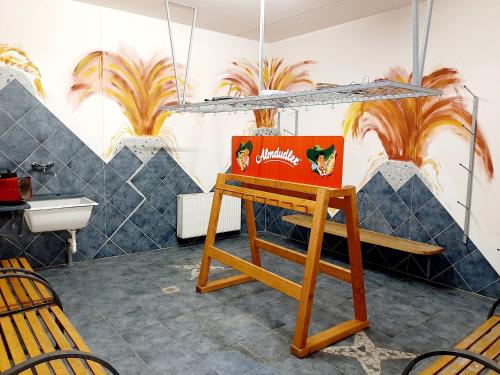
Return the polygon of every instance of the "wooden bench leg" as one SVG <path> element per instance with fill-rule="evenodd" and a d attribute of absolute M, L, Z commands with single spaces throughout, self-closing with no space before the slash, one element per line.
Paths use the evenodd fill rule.
<path fill-rule="evenodd" d="M 291 348 L 291 352 L 297 356 L 302 357 L 307 354 L 303 354 L 306 347 L 311 317 L 311 313 L 313 304 L 314 291 L 316 283 L 324 231 L 325 221 L 329 198 L 328 192 L 324 189 L 318 189 L 318 191 L 308 247 L 307 256 L 304 272 L 302 287 L 297 316 L 295 334 Z"/>
<path fill-rule="evenodd" d="M 254 210 L 253 202 L 248 200 L 244 199 L 244 205 L 247 227 L 249 243 L 252 259 L 253 264 L 258 265 L 256 266 L 261 266 L 260 250 L 259 249 L 255 242 L 257 235 Z"/>
<path fill-rule="evenodd" d="M 200 271 L 199 275 L 198 282 L 196 289 L 198 293 L 204 293 L 203 289 L 207 286 L 209 273 L 211 262 L 211 258 L 209 255 L 209 249 L 214 246 L 220 211 L 223 195 L 220 190 L 216 188 L 214 193 L 208 228 L 204 249 L 204 251 L 200 267 Z M 217 185 L 219 185 L 220 175 L 217 179 Z"/>
<path fill-rule="evenodd" d="M 348 245 L 349 259 L 351 271 L 351 281 L 354 307 L 355 319 L 362 322 L 367 321 L 367 317 L 364 281 L 359 229 L 357 205 L 355 191 L 354 193 L 345 198 L 348 202 L 347 206 L 345 210 Z"/>

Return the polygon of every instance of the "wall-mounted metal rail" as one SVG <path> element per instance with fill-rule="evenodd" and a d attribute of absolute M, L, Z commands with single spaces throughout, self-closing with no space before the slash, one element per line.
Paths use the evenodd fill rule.
<path fill-rule="evenodd" d="M 479 98 L 473 93 L 465 85 L 464 87 L 473 97 L 473 108 L 471 129 L 470 134 L 469 159 L 468 167 L 466 167 L 460 163 L 460 164 L 468 173 L 467 186 L 467 190 L 466 203 L 464 204 L 459 201 L 456 202 L 465 208 L 465 219 L 464 223 L 463 244 L 467 243 L 469 237 L 470 227 L 471 208 L 472 198 L 472 193 L 474 173 L 475 148 L 476 142 L 477 117 L 478 111 Z"/>
<path fill-rule="evenodd" d="M 239 98 L 209 101 L 172 106 L 163 106 L 163 110 L 171 112 L 215 113 L 222 112 L 234 112 L 265 109 L 309 107 L 319 105 L 332 105 L 342 103 L 364 102 L 368 101 L 379 100 L 413 98 L 428 96 L 441 96 L 441 91 L 398 82 L 384 80 L 361 84 L 344 85 L 298 92 Z"/>

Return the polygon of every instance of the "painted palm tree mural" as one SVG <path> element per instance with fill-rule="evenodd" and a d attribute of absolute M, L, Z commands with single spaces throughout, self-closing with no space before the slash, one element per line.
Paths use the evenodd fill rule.
<path fill-rule="evenodd" d="M 422 86 L 444 91 L 442 97 L 428 97 L 378 101 L 352 104 L 348 109 L 343 122 L 344 135 L 351 134 L 355 138 L 363 138 L 368 132 L 372 131 L 376 133 L 382 144 L 389 159 L 394 160 L 413 162 L 419 168 L 428 163 L 436 167 L 435 161 L 429 159 L 427 155 L 428 148 L 434 136 L 443 131 L 450 131 L 468 142 L 470 138 L 472 115 L 466 108 L 463 97 L 459 95 L 461 84 L 461 80 L 456 70 L 448 68 L 441 68 L 423 77 Z M 477 132 L 475 151 L 482 159 L 487 175 L 491 179 L 494 173 L 494 168 L 489 148 L 485 138 L 479 126 Z M 406 83 L 411 83 L 412 75 L 400 68 L 391 70 L 385 79 Z"/>
<path fill-rule="evenodd" d="M 158 136 L 166 120 L 170 117 L 171 113 L 162 111 L 161 106 L 177 103 L 177 95 L 173 63 L 170 58 L 154 58 L 144 61 L 132 48 L 121 48 L 118 52 L 102 51 L 98 50 L 88 54 L 79 61 L 73 72 L 73 84 L 71 88 L 71 94 L 77 107 L 92 95 L 101 94 L 110 99 L 120 106 L 122 112 L 129 122 L 115 137 L 113 141 L 117 141 L 122 135 L 137 136 Z M 166 140 L 170 144 L 175 144 L 175 138 L 171 132 Z M 180 87 L 183 88 L 183 80 L 180 80 Z"/>
<path fill-rule="evenodd" d="M 6 44 L 0 44 L 0 64 L 1 64 L 7 67 L 11 67 L 23 72 L 32 77 L 33 83 L 35 87 L 37 93 L 40 98 L 45 98 L 45 93 L 42 85 L 41 78 L 41 74 L 39 69 L 30 58 L 27 53 L 20 48 L 16 47 Z"/>
<path fill-rule="evenodd" d="M 304 90 L 313 87 L 314 84 L 310 77 L 308 69 L 310 65 L 316 63 L 310 60 L 301 61 L 295 64 L 290 65 L 286 64 L 284 58 L 275 58 L 269 59 L 265 58 L 263 66 L 263 88 L 266 90 L 274 90 L 291 91 Z M 259 94 L 258 85 L 259 74 L 258 64 L 245 60 L 233 61 L 231 66 L 224 75 L 217 88 L 218 92 L 223 93 L 230 96 L 241 97 L 255 96 Z M 277 110 L 273 109 L 265 110 L 254 110 L 255 123 L 257 128 L 269 128 L 274 126 Z"/>

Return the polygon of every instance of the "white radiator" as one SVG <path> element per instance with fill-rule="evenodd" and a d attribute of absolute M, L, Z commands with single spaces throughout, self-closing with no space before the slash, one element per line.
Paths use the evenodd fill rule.
<path fill-rule="evenodd" d="M 177 236 L 183 239 L 206 235 L 207 233 L 209 219 L 213 197 L 213 193 L 202 193 L 198 194 L 182 194 L 177 196 Z M 224 195 L 218 223 L 217 233 L 240 230 L 241 228 L 241 199 Z"/>

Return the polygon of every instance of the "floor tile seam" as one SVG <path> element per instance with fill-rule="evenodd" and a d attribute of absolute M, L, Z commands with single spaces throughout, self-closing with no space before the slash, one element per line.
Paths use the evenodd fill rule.
<path fill-rule="evenodd" d="M 434 318 L 437 317 L 445 311 L 455 308 L 456 306 L 452 307 L 448 307 L 443 309 L 436 313 L 431 315 L 423 321 L 416 325 L 406 330 L 401 331 L 396 335 L 391 338 L 391 339 L 386 341 L 386 342 L 391 340 L 393 339 L 400 342 L 396 337 L 406 333 L 407 333 L 424 324 Z M 445 337 L 443 337 L 438 334 L 436 334 L 439 338 L 448 339 Z"/>
<path fill-rule="evenodd" d="M 261 361 L 264 365 L 269 364 L 271 363 L 269 362 L 259 355 L 246 346 L 244 344 L 245 341 L 241 341 L 243 342 L 239 342 L 235 345 L 238 345 L 242 347 L 253 355 Z M 259 366 L 262 367 L 264 366 Z"/>

